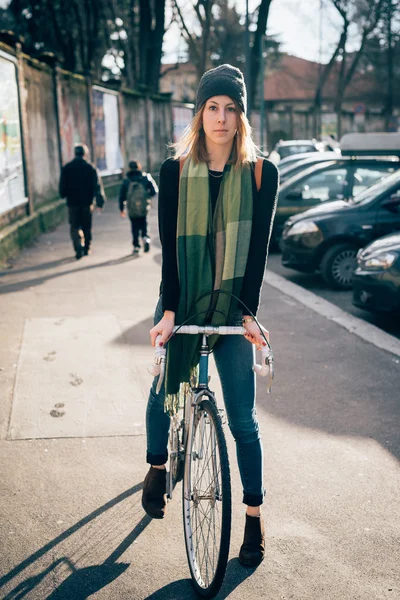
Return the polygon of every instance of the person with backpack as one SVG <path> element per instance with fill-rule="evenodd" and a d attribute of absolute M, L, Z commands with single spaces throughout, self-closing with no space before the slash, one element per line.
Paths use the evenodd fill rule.
<path fill-rule="evenodd" d="M 266 344 L 266 330 L 261 333 L 256 321 L 277 200 L 279 177 L 277 167 L 270 161 L 258 156 L 246 115 L 246 88 L 242 72 L 228 63 L 207 71 L 201 78 L 197 92 L 195 115 L 189 127 L 175 146 L 175 156 L 162 163 L 160 174 L 160 189 L 158 205 L 160 238 L 162 246 L 162 284 L 150 336 L 152 345 L 158 344 L 167 346 L 166 377 L 158 391 L 156 377 L 150 390 L 146 415 L 148 472 L 144 480 L 142 499 L 143 509 L 153 518 L 164 518 L 166 511 L 166 464 L 168 456 L 169 407 L 189 379 L 192 367 L 197 366 L 199 354 L 192 344 L 191 336 L 171 336 L 175 325 L 180 325 L 190 319 L 190 325 L 244 325 L 245 336 L 221 336 L 213 346 L 215 362 L 220 376 L 229 426 L 236 442 L 239 469 L 243 488 L 243 502 L 246 506 L 244 537 L 238 559 L 244 566 L 255 567 L 263 560 L 265 553 L 265 533 L 261 509 L 264 499 L 262 446 L 256 408 L 253 350 Z"/>
<path fill-rule="evenodd" d="M 128 213 L 131 223 L 133 242 L 133 253 L 138 255 L 140 248 L 139 235 L 140 233 L 144 244 L 144 252 L 150 251 L 150 239 L 148 232 L 147 215 L 151 207 L 151 198 L 158 193 L 158 188 L 154 180 L 149 173 L 143 172 L 140 163 L 133 161 L 129 161 L 129 170 L 122 184 L 119 197 L 119 207 L 121 215 L 124 219 Z"/>

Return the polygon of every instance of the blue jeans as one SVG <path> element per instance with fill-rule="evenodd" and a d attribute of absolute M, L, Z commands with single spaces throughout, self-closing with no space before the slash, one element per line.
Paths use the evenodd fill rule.
<path fill-rule="evenodd" d="M 258 506 L 262 504 L 264 495 L 263 480 L 263 453 L 255 407 L 255 375 L 252 369 L 254 358 L 254 347 L 242 336 L 225 336 L 220 338 L 214 350 L 214 356 L 221 383 L 229 426 L 236 443 L 237 458 L 243 489 L 243 502 L 249 506 Z M 163 384 L 158 395 L 156 391 L 158 376 L 153 381 L 149 396 L 146 415 L 147 441 L 147 463 L 154 465 L 162 465 L 167 462 L 168 454 L 168 439 L 170 420 L 168 414 L 164 412 L 164 402 L 165 394 Z M 163 316 L 160 297 L 154 316 L 154 323 L 159 322 Z M 241 320 L 239 316 L 234 325 L 241 325 Z"/>

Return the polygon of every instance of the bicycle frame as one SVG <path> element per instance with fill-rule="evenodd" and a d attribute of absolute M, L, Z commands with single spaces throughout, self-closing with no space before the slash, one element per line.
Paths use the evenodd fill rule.
<path fill-rule="evenodd" d="M 182 438 L 183 452 L 184 456 L 179 456 L 179 448 L 177 459 L 185 461 L 184 457 L 191 451 L 188 448 L 188 442 L 191 438 L 193 431 L 195 413 L 195 409 L 201 398 L 205 395 L 216 404 L 215 396 L 208 386 L 209 379 L 208 372 L 209 358 L 210 350 L 208 344 L 208 334 L 203 334 L 202 343 L 200 352 L 199 371 L 199 379 L 196 388 L 190 386 L 190 392 L 186 395 L 185 402 L 183 409 L 183 418 L 180 427 L 182 427 Z M 173 488 L 172 473 L 172 469 L 170 468 L 168 499 L 172 499 Z M 171 418 L 171 426 L 179 430 L 179 416 L 174 414 Z M 189 473 L 185 473 L 188 482 L 189 478 Z M 216 469 L 214 459 L 214 472 Z M 176 457 L 171 456 L 171 459 Z"/>

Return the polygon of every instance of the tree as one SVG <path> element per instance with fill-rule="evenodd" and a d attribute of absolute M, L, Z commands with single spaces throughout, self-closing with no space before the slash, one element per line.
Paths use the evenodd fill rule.
<path fill-rule="evenodd" d="M 245 16 L 237 11 L 236 7 L 226 0 L 197 0 L 193 7 L 194 13 L 183 9 L 183 0 L 172 0 L 175 16 L 187 44 L 190 61 L 195 65 L 197 73 L 199 79 L 207 68 L 228 62 L 244 70 L 247 58 L 249 59 L 248 104 L 248 111 L 249 115 L 257 92 L 257 81 L 259 77 L 261 44 L 266 32 L 270 7 L 272 0 L 261 0 L 260 4 L 251 16 L 253 32 L 249 49 L 245 48 Z M 276 46 L 276 39 L 272 45 Z"/>
<path fill-rule="evenodd" d="M 24 45 L 27 51 L 31 54 L 36 55 L 44 51 L 54 52 L 62 61 L 64 67 L 74 72 L 91 73 L 100 63 L 107 40 L 105 7 L 102 3 L 91 0 L 80 2 L 76 0 L 12 0 L 8 8 L 14 21 L 16 33 L 23 36 L 25 40 Z"/>
<path fill-rule="evenodd" d="M 243 69 L 246 58 L 245 53 L 245 49 L 243 44 L 245 29 L 243 21 L 235 6 L 230 6 L 227 0 L 216 0 L 215 7 L 214 22 L 212 27 L 213 35 L 212 45 L 210 49 L 210 56 L 212 65 L 216 66 L 220 64 L 228 63 Z"/>
<path fill-rule="evenodd" d="M 214 19 L 213 8 L 214 10 L 215 0 L 198 0 L 193 6 L 194 15 L 192 12 L 184 12 L 183 7 L 177 0 L 172 0 L 172 7 L 176 21 L 180 27 L 183 36 L 188 46 L 188 51 L 196 70 L 199 81 L 205 70 L 211 66 L 210 55 L 211 46 L 210 41 Z M 193 23 L 193 16 L 195 19 Z"/>
<path fill-rule="evenodd" d="M 7 13 L 12 16 L 15 32 L 24 37 L 26 50 L 34 55 L 44 51 L 49 51 L 56 54 L 65 68 L 73 72 L 89 74 L 100 80 L 104 70 L 102 63 L 105 57 L 113 59 L 115 64 L 111 67 L 113 75 L 123 80 L 130 87 L 145 89 L 157 93 L 161 61 L 165 16 L 165 0 L 12 0 Z"/>
<path fill-rule="evenodd" d="M 335 111 L 337 115 L 337 135 L 341 137 L 341 118 L 342 106 L 345 92 L 359 66 L 369 38 L 376 29 L 381 18 L 385 0 L 330 0 L 342 18 L 343 24 L 339 41 L 328 64 L 322 71 L 314 98 L 314 107 L 316 112 L 320 111 L 324 85 L 333 72 L 337 70 L 337 81 L 335 103 Z M 349 30 L 351 24 L 357 27 L 359 39 L 359 48 L 349 56 L 347 49 Z"/>
<path fill-rule="evenodd" d="M 400 0 L 385 0 L 383 7 L 381 18 L 375 31 L 368 40 L 365 49 L 364 54 L 361 60 L 361 69 L 374 79 L 376 84 L 377 89 L 381 90 L 384 97 L 384 106 L 386 125 L 387 129 L 393 127 L 393 108 L 396 100 L 400 99 L 399 93 L 400 85 Z M 397 90 L 397 98 L 395 95 Z"/>
<path fill-rule="evenodd" d="M 260 72 L 260 58 L 262 41 L 266 33 L 267 29 L 269 12 L 272 0 L 262 0 L 258 8 L 257 13 L 256 27 L 251 48 L 250 57 L 250 67 L 248 87 L 249 97 L 248 103 L 249 105 L 249 115 L 250 113 L 255 99 L 257 87 L 257 81 L 260 74 L 263 78 L 264 74 Z"/>

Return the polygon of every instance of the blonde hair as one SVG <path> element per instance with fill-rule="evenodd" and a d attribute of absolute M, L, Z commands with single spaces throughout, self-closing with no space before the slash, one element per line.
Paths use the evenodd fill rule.
<path fill-rule="evenodd" d="M 175 160 L 184 155 L 193 159 L 195 163 L 205 162 L 209 162 L 209 157 L 206 146 L 203 125 L 203 114 L 205 107 L 205 103 L 196 114 L 189 125 L 185 129 L 181 138 L 178 142 L 174 143 L 169 146 L 174 152 Z M 236 102 L 234 102 L 237 113 L 237 132 L 233 141 L 230 163 L 237 166 L 256 161 L 257 159 L 258 150 L 251 136 L 251 128 L 248 120 L 246 116 L 240 109 Z"/>

